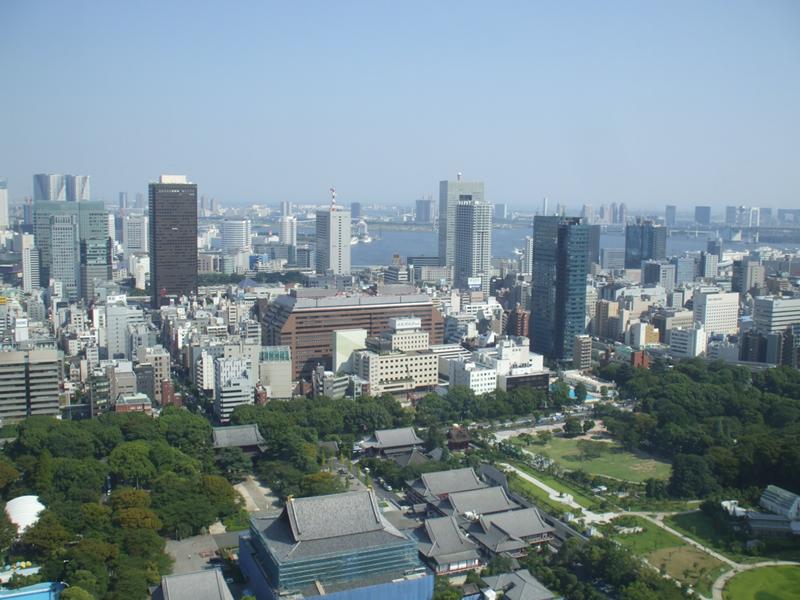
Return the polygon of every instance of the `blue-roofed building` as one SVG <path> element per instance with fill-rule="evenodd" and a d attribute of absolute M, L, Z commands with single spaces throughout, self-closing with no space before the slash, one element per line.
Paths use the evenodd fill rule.
<path fill-rule="evenodd" d="M 306 498 L 289 499 L 281 513 L 276 515 L 257 515 L 252 518 L 249 532 L 240 537 L 240 567 L 248 579 L 247 587 L 255 592 L 258 600 L 321 598 L 328 600 L 432 600 L 434 582 L 433 577 L 420 562 L 417 542 L 391 525 L 382 515 L 374 492 L 370 490 Z"/>
<path fill-rule="evenodd" d="M 11 590 L 0 588 L 0 600 L 59 600 L 61 593 L 65 587 L 63 584 L 54 582 L 43 582 L 40 583 Z"/>

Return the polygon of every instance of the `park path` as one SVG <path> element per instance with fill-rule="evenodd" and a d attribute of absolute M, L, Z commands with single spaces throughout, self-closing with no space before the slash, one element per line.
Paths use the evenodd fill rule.
<path fill-rule="evenodd" d="M 526 472 L 506 463 L 500 463 L 500 466 L 514 472 L 523 479 L 547 492 L 550 499 L 576 509 L 583 511 L 585 523 L 608 522 L 620 513 L 612 512 L 598 513 L 583 507 L 575 501 L 571 495 L 567 494 L 562 495 L 561 493 L 545 483 L 537 479 Z"/>

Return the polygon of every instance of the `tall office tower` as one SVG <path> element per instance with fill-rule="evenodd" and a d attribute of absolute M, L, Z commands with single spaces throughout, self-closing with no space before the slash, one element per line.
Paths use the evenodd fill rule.
<path fill-rule="evenodd" d="M 760 227 L 760 209 L 756 207 L 751 207 L 746 209 L 745 209 L 743 225 L 749 227 Z"/>
<path fill-rule="evenodd" d="M 250 359 L 236 358 L 225 358 L 219 357 L 214 360 L 215 374 L 215 386 L 214 411 L 216 419 L 222 423 L 228 423 L 232 413 L 237 406 L 254 403 L 254 385 L 253 368 Z"/>
<path fill-rule="evenodd" d="M 480 287 L 487 295 L 490 289 L 491 267 L 492 206 L 481 201 L 473 200 L 463 200 L 458 202 L 455 215 L 455 245 L 454 268 L 454 286 L 463 289 L 468 289 L 477 277 L 480 281 Z"/>
<path fill-rule="evenodd" d="M 493 217 L 495 221 L 505 221 L 507 218 L 507 205 L 504 203 L 495 203 L 494 206 L 494 212 Z"/>
<path fill-rule="evenodd" d="M 618 223 L 619 211 L 617 203 L 612 202 L 610 206 L 610 223 L 614 224 Z"/>
<path fill-rule="evenodd" d="M 85 202 L 90 200 L 90 176 L 86 175 L 65 175 L 65 196 L 67 201 L 72 202 Z"/>
<path fill-rule="evenodd" d="M 693 297 L 693 318 L 696 323 L 700 323 L 709 334 L 719 334 L 732 335 L 738 332 L 739 295 L 735 292 L 725 293 L 695 293 Z"/>
<path fill-rule="evenodd" d="M 701 251 L 699 269 L 699 276 L 704 279 L 712 279 L 717 276 L 719 260 L 717 254 L 707 251 Z"/>
<path fill-rule="evenodd" d="M 534 238 L 531 236 L 526 236 L 525 241 L 521 263 L 521 269 L 523 274 L 530 276 L 533 274 L 534 252 Z"/>
<path fill-rule="evenodd" d="M 49 223 L 51 260 L 49 266 L 49 278 L 62 282 L 65 296 L 71 300 L 77 300 L 80 293 L 80 251 L 79 222 L 76 214 L 52 214 Z"/>
<path fill-rule="evenodd" d="M 66 193 L 65 176 L 56 174 L 37 174 L 33 176 L 34 193 L 33 202 L 60 201 L 66 201 Z"/>
<path fill-rule="evenodd" d="M 95 201 L 79 202 L 41 202 L 34 204 L 33 212 L 35 244 L 39 251 L 40 281 L 46 286 L 50 279 L 62 281 L 68 297 L 75 300 L 79 294 L 89 299 L 93 293 L 95 279 L 108 280 L 111 276 L 111 244 L 108 232 L 108 214 L 103 203 Z"/>
<path fill-rule="evenodd" d="M 139 209 L 145 209 L 149 207 L 143 193 L 139 192 L 136 195 L 134 208 Z"/>
<path fill-rule="evenodd" d="M 755 260 L 743 259 L 733 261 L 732 287 L 732 291 L 737 292 L 743 295 L 755 289 L 756 290 L 763 288 L 765 284 L 765 267 Z"/>
<path fill-rule="evenodd" d="M 297 221 L 296 217 L 289 215 L 285 215 L 280 218 L 280 225 L 279 240 L 281 244 L 296 246 L 297 244 Z"/>
<path fill-rule="evenodd" d="M 108 225 L 108 235 L 111 240 L 112 244 L 112 249 L 117 239 L 117 227 L 116 216 L 112 213 L 107 213 Z"/>
<path fill-rule="evenodd" d="M 694 219 L 696 224 L 702 226 L 709 226 L 711 222 L 711 206 L 696 206 L 695 208 Z"/>
<path fill-rule="evenodd" d="M 128 208 L 128 193 L 126 192 L 119 192 L 119 203 L 118 205 L 119 209 L 124 210 Z"/>
<path fill-rule="evenodd" d="M 439 208 L 438 212 L 439 224 L 439 238 L 438 249 L 440 265 L 445 266 L 453 265 L 455 257 L 455 228 L 456 208 L 460 200 L 484 203 L 484 184 L 480 182 L 466 182 L 461 180 L 460 173 L 456 181 L 440 181 L 439 192 Z"/>
<path fill-rule="evenodd" d="M 738 208 L 735 206 L 726 206 L 725 211 L 725 225 L 736 225 L 738 220 Z"/>
<path fill-rule="evenodd" d="M 668 227 L 674 227 L 676 223 L 677 217 L 677 207 L 674 205 L 667 205 L 665 209 L 665 225 Z"/>
<path fill-rule="evenodd" d="M 31 234 L 21 234 L 21 241 L 22 262 L 23 280 L 23 292 L 30 293 L 41 286 L 39 268 L 39 254 L 34 242 L 34 236 Z"/>
<path fill-rule="evenodd" d="M 755 298 L 753 308 L 753 319 L 754 327 L 759 331 L 766 333 L 782 332 L 789 327 L 800 325 L 800 297 L 794 298 L 784 298 L 769 296 L 760 296 Z"/>
<path fill-rule="evenodd" d="M 169 302 L 170 297 L 174 298 L 184 295 L 191 295 L 197 289 L 198 258 L 197 249 L 197 185 L 188 182 L 186 176 L 161 175 L 159 183 L 149 183 L 149 238 L 150 272 L 152 292 L 152 307 L 156 308 Z"/>
<path fill-rule="evenodd" d="M 625 269 L 640 269 L 642 261 L 651 260 L 663 260 L 666 256 L 666 228 L 656 224 L 650 220 L 639 219 L 636 224 L 626 225 L 625 253 Z"/>
<path fill-rule="evenodd" d="M 589 225 L 588 239 L 589 257 L 590 263 L 600 264 L 600 249 L 601 225 Z"/>
<path fill-rule="evenodd" d="M 534 221 L 534 262 L 532 286 L 530 339 L 533 351 L 558 360 L 571 360 L 575 336 L 585 333 L 586 304 L 586 277 L 589 271 L 589 251 L 588 247 L 589 227 L 582 223 L 580 219 L 554 216 L 535 216 Z"/>
<path fill-rule="evenodd" d="M 9 209 L 8 200 L 7 181 L 5 178 L 0 178 L 0 230 L 8 228 L 10 224 L 9 217 Z"/>
<path fill-rule="evenodd" d="M 360 202 L 352 202 L 350 205 L 351 220 L 358 220 L 362 218 L 362 206 Z"/>
<path fill-rule="evenodd" d="M 251 240 L 251 222 L 246 219 L 225 219 L 222 224 L 222 247 L 225 254 L 236 254 L 242 252 L 248 252 L 252 249 Z"/>
<path fill-rule="evenodd" d="M 627 208 L 625 203 L 620 203 L 619 205 L 617 219 L 617 223 L 621 224 L 626 225 L 628 220 L 628 213 Z"/>
<path fill-rule="evenodd" d="M 542 216 L 549 216 L 548 210 L 548 200 L 545 196 L 542 201 Z"/>
<path fill-rule="evenodd" d="M 4 423 L 17 421 L 35 415 L 46 415 L 57 416 L 60 412 L 59 398 L 60 392 L 60 368 L 59 351 L 52 349 L 36 349 L 38 350 L 0 352 L 0 419 Z"/>
<path fill-rule="evenodd" d="M 594 208 L 592 205 L 588 205 L 584 204 L 582 208 L 581 215 L 582 219 L 585 224 L 590 225 L 594 223 Z"/>
<path fill-rule="evenodd" d="M 432 224 L 435 219 L 435 206 L 432 199 L 416 199 L 415 222 L 419 224 Z"/>
<path fill-rule="evenodd" d="M 148 216 L 140 214 L 131 214 L 123 217 L 122 222 L 122 240 L 125 256 L 127 257 L 134 253 L 148 253 Z"/>
<path fill-rule="evenodd" d="M 280 206 L 280 210 L 281 216 L 292 216 L 292 206 L 291 202 L 287 201 L 281 201 Z"/>
<path fill-rule="evenodd" d="M 315 265 L 317 273 L 322 274 L 329 272 L 335 275 L 350 275 L 351 263 L 351 212 L 333 206 L 328 210 L 317 210 L 316 215 L 316 250 Z"/>

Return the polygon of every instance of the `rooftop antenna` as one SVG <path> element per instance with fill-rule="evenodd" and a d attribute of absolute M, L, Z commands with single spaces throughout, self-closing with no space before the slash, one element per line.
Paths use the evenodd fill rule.
<path fill-rule="evenodd" d="M 330 187 L 331 201 L 331 205 L 330 210 L 333 211 L 331 212 L 336 211 L 337 207 L 336 202 L 336 191 L 334 187 Z"/>

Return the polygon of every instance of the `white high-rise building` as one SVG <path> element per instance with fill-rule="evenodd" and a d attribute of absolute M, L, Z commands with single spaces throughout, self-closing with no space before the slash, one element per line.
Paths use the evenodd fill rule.
<path fill-rule="evenodd" d="M 80 258 L 79 225 L 77 215 L 63 215 L 57 214 L 50 217 L 50 230 L 51 236 L 50 241 L 51 255 L 50 278 L 62 282 L 64 292 L 69 299 L 73 300 L 78 298 L 80 294 Z"/>
<path fill-rule="evenodd" d="M 0 178 L 0 230 L 8 228 L 10 224 L 9 219 L 8 192 L 7 189 L 7 180 L 3 178 Z"/>
<path fill-rule="evenodd" d="M 74 202 L 82 202 L 90 200 L 90 176 L 86 175 L 65 175 L 65 196 L 67 201 Z"/>
<path fill-rule="evenodd" d="M 676 328 L 671 330 L 670 334 L 669 351 L 672 356 L 678 358 L 693 358 L 705 354 L 707 346 L 707 334 L 702 326 L 697 326 L 690 328 Z"/>
<path fill-rule="evenodd" d="M 66 201 L 66 181 L 64 175 L 52 174 L 37 174 L 33 176 L 34 194 L 34 202 L 47 201 Z"/>
<path fill-rule="evenodd" d="M 280 227 L 279 240 L 281 244 L 297 246 L 297 221 L 296 217 L 289 215 L 285 215 L 280 218 Z"/>
<path fill-rule="evenodd" d="M 112 248 L 116 241 L 116 219 L 114 213 L 108 213 L 107 217 L 108 223 L 108 235 L 111 239 L 112 243 Z"/>
<path fill-rule="evenodd" d="M 489 293 L 491 272 L 492 207 L 488 204 L 481 201 L 471 200 L 461 200 L 456 207 L 455 221 L 454 287 L 466 289 L 472 286 L 474 281 L 480 278 L 480 287 L 485 293 Z"/>
<path fill-rule="evenodd" d="M 484 203 L 484 182 L 466 182 L 461 180 L 460 172 L 456 181 L 440 181 L 439 194 L 439 208 L 438 212 L 439 224 L 439 264 L 445 266 L 450 266 L 454 264 L 455 256 L 456 232 L 456 209 L 459 201 L 472 201 Z"/>
<path fill-rule="evenodd" d="M 229 422 L 230 416 L 236 407 L 245 404 L 254 404 L 254 383 L 252 363 L 250 359 L 236 358 L 220 358 L 215 358 L 215 386 L 214 409 L 216 419 L 222 423 Z"/>
<path fill-rule="evenodd" d="M 21 234 L 21 245 L 23 276 L 23 292 L 30 293 L 41 286 L 40 278 L 38 249 L 34 246 L 34 236 L 31 234 Z"/>
<path fill-rule="evenodd" d="M 738 333 L 739 299 L 739 294 L 734 292 L 718 292 L 704 293 L 694 293 L 693 300 L 693 317 L 695 322 L 701 324 L 708 334 L 719 334 L 732 335 Z"/>
<path fill-rule="evenodd" d="M 351 268 L 351 211 L 335 207 L 328 210 L 320 210 L 316 212 L 316 272 L 320 274 L 331 272 L 335 275 L 349 275 Z"/>
<path fill-rule="evenodd" d="M 532 276 L 533 272 L 533 256 L 534 240 L 532 236 L 526 236 L 525 243 L 521 260 L 521 270 L 523 274 Z"/>
<path fill-rule="evenodd" d="M 129 325 L 136 325 L 144 323 L 144 315 L 142 309 L 137 306 L 129 306 L 124 296 L 110 300 L 106 308 L 106 340 L 109 359 L 120 358 L 131 359 L 128 328 Z"/>
<path fill-rule="evenodd" d="M 222 224 L 222 246 L 225 254 L 237 254 L 241 252 L 249 252 L 251 249 L 251 234 L 250 236 L 251 225 L 250 221 L 246 219 L 225 219 Z"/>
<path fill-rule="evenodd" d="M 774 333 L 783 331 L 790 326 L 800 324 L 800 298 L 783 298 L 768 296 L 755 297 L 753 311 L 753 319 L 755 328 L 762 333 Z"/>
<path fill-rule="evenodd" d="M 132 214 L 123 218 L 122 238 L 125 256 L 129 256 L 134 253 L 148 253 L 148 215 Z"/>

